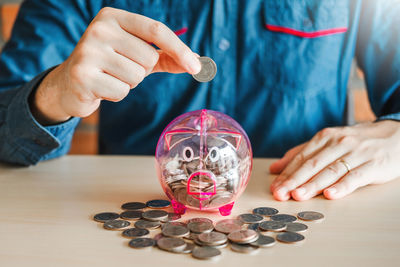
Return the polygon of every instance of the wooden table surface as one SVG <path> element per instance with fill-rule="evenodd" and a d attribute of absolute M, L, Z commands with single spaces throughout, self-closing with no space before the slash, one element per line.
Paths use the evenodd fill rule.
<path fill-rule="evenodd" d="M 266 206 L 276 207 L 282 213 L 295 214 L 300 211 L 307 210 L 321 211 L 325 216 L 325 220 L 319 223 L 306 223 L 310 229 L 304 234 L 306 238 L 302 244 L 296 245 L 277 243 L 274 247 L 261 249 L 255 254 L 251 255 L 236 253 L 227 248 L 222 249 L 222 254 L 217 260 L 209 261 L 196 260 L 189 255 L 173 254 L 153 248 L 141 250 L 132 249 L 127 245 L 128 239 L 122 237 L 120 231 L 108 231 L 103 229 L 101 224 L 92 220 L 93 214 L 104 211 L 120 212 L 121 203 L 132 201 L 145 201 L 157 198 L 166 198 L 157 179 L 152 157 L 117 156 L 67 156 L 59 159 L 41 163 L 36 166 L 27 168 L 0 165 L 0 266 L 162 266 L 204 266 L 204 264 L 231 266 L 355 266 L 398 266 L 400 258 L 400 179 L 387 184 L 366 187 L 341 200 L 330 201 L 320 197 L 304 202 L 280 202 L 273 200 L 268 188 L 273 177 L 267 172 L 271 159 L 255 159 L 252 176 L 245 192 L 238 200 L 230 217 L 249 212 L 255 207 Z M 189 211 L 182 219 L 201 216 L 209 217 L 216 221 L 222 218 L 218 214 Z M 160 230 L 152 230 L 151 237 Z"/>

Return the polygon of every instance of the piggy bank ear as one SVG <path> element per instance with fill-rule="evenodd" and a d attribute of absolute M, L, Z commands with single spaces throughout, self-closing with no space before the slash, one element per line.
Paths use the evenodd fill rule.
<path fill-rule="evenodd" d="M 229 144 L 230 143 L 237 151 L 240 146 L 242 140 L 242 136 L 241 134 L 237 132 L 227 131 L 211 131 L 213 132 L 209 132 L 209 134 L 212 134 L 218 137 L 219 138 L 226 140 Z"/>
<path fill-rule="evenodd" d="M 165 133 L 164 137 L 166 146 L 168 151 L 177 144 L 183 141 L 193 137 L 196 133 L 196 131 L 192 130 L 173 130 Z"/>

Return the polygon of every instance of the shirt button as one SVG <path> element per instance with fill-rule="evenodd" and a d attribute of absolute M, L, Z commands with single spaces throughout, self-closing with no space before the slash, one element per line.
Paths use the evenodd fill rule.
<path fill-rule="evenodd" d="M 227 51 L 225 50 L 229 49 L 230 45 L 230 43 L 227 39 L 223 38 L 224 39 L 221 39 L 218 45 L 218 48 L 223 51 Z"/>

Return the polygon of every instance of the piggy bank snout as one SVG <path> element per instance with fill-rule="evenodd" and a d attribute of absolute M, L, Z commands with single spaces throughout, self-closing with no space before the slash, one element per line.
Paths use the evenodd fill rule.
<path fill-rule="evenodd" d="M 198 170 L 200 171 L 193 172 L 188 179 L 187 186 L 187 193 L 198 199 L 202 200 L 207 199 L 216 194 L 216 180 L 215 175 L 211 172 L 207 170 Z"/>

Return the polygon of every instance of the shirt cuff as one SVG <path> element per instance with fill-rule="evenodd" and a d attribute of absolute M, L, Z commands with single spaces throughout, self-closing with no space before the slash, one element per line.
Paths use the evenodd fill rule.
<path fill-rule="evenodd" d="M 28 100 L 31 93 L 40 83 L 43 79 L 53 68 L 52 68 L 35 77 L 34 79 L 20 88 L 12 100 L 7 110 L 6 127 L 8 131 L 7 138 L 12 146 L 23 158 L 23 162 L 29 164 L 35 164 L 41 160 L 52 158 L 63 155 L 69 150 L 70 144 L 74 130 L 80 120 L 79 118 L 73 118 L 63 123 L 45 127 L 38 123 L 31 113 Z"/>
<path fill-rule="evenodd" d="M 400 113 L 392 113 L 394 114 L 390 114 L 378 117 L 376 121 L 389 120 L 393 120 L 400 121 Z"/>

